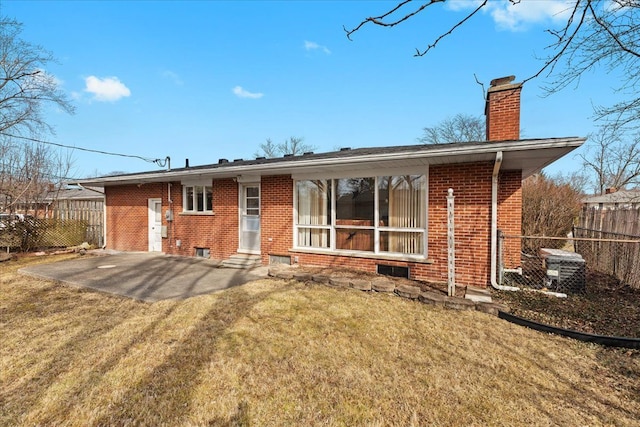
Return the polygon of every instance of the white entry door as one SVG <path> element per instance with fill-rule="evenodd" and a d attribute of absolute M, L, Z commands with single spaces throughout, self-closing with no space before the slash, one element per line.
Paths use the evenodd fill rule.
<path fill-rule="evenodd" d="M 240 216 L 239 221 L 240 225 L 239 230 L 239 252 L 260 253 L 260 184 L 253 184 L 239 184 L 239 206 Z"/>
<path fill-rule="evenodd" d="M 161 199 L 157 198 L 158 199 L 148 199 L 148 248 L 149 252 L 162 252 L 162 204 Z"/>

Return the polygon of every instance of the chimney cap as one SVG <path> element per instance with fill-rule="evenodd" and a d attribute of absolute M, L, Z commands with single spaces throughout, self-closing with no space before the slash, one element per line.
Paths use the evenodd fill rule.
<path fill-rule="evenodd" d="M 498 78 L 491 80 L 490 85 L 492 87 L 506 85 L 510 84 L 515 80 L 515 76 L 513 75 L 509 75 L 511 76 L 507 76 Z"/>

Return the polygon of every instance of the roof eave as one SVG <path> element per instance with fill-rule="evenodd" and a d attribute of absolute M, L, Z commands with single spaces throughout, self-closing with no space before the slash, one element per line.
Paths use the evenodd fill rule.
<path fill-rule="evenodd" d="M 235 177 L 243 174 L 260 175 L 272 175 L 302 173 L 329 167 L 343 169 L 347 166 L 354 166 L 374 163 L 378 165 L 382 163 L 407 162 L 414 160 L 422 160 L 426 163 L 464 163 L 478 160 L 483 155 L 494 154 L 500 150 L 509 158 L 509 153 L 528 152 L 544 152 L 544 150 L 560 150 L 561 155 L 551 156 L 547 159 L 540 159 L 544 167 L 556 160 L 563 155 L 582 145 L 586 138 L 569 137 L 565 138 L 488 142 L 484 144 L 458 144 L 454 145 L 444 144 L 438 147 L 430 146 L 426 148 L 417 144 L 414 151 L 407 151 L 348 156 L 340 156 L 321 159 L 303 157 L 293 160 L 284 158 L 282 161 L 263 164 L 236 165 L 226 164 L 222 167 L 216 165 L 171 171 L 147 172 L 77 181 L 82 185 L 97 185 L 101 186 L 180 181 L 201 177 L 212 178 L 224 178 Z M 531 174 L 529 168 L 527 174 Z"/>

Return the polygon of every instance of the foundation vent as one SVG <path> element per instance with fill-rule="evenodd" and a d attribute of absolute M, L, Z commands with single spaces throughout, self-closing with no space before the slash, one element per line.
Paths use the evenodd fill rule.
<path fill-rule="evenodd" d="M 409 278 L 409 267 L 396 266 L 380 264 L 377 264 L 377 273 L 383 275 L 394 277 Z"/>

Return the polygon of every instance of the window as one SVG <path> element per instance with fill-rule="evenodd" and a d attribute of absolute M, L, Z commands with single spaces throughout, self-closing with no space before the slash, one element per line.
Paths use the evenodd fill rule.
<path fill-rule="evenodd" d="M 201 258 L 210 258 L 210 249 L 208 248 L 200 248 L 196 247 L 195 250 L 195 256 Z"/>
<path fill-rule="evenodd" d="M 380 251 L 385 252 L 409 254 L 424 254 L 424 230 L 426 226 L 426 179 L 424 175 L 407 175 L 403 176 L 378 177 L 379 205 L 380 219 L 379 223 L 380 235 Z"/>
<path fill-rule="evenodd" d="M 183 188 L 183 208 L 184 212 L 201 212 L 212 213 L 212 186 L 206 186 L 196 185 L 192 186 L 186 185 Z"/>
<path fill-rule="evenodd" d="M 303 248 L 318 248 L 397 255 L 426 256 L 427 179 L 425 175 L 403 175 L 401 176 L 389 176 L 296 181 L 295 190 L 296 209 L 295 228 L 296 246 Z"/>
<path fill-rule="evenodd" d="M 341 249 L 374 252 L 375 184 L 375 178 L 350 178 L 336 180 L 336 219 L 335 223 L 336 233 L 336 249 Z"/>
<path fill-rule="evenodd" d="M 331 180 L 310 180 L 308 181 L 298 181 L 296 187 L 298 193 L 296 210 L 297 212 L 297 240 L 298 246 L 328 248 L 330 247 L 331 196 Z"/>

